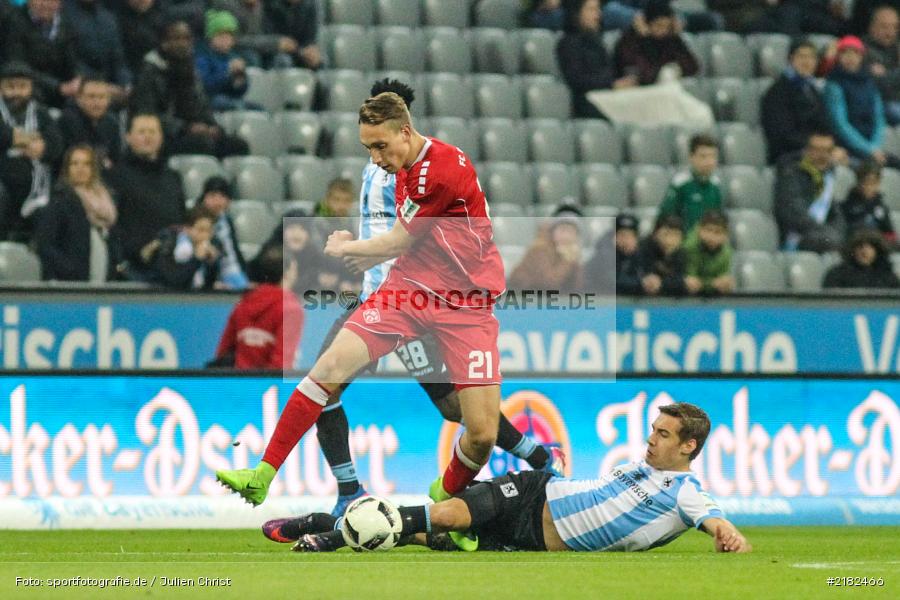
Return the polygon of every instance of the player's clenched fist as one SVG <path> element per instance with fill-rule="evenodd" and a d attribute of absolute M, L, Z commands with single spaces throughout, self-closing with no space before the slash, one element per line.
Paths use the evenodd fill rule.
<path fill-rule="evenodd" d="M 344 230 L 338 230 L 329 235 L 324 250 L 326 255 L 340 258 L 344 256 L 344 245 L 348 242 L 353 240 L 353 235 L 350 231 Z"/>

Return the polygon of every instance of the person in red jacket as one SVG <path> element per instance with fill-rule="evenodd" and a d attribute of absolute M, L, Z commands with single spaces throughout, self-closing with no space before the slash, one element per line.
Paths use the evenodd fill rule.
<path fill-rule="evenodd" d="M 274 245 L 260 257 L 259 264 L 260 285 L 247 293 L 235 307 L 230 316 L 216 353 L 215 365 L 223 366 L 227 364 L 237 369 L 293 369 L 294 358 L 302 333 L 304 317 L 303 309 L 291 289 L 297 276 L 297 264 L 292 260 L 286 268 L 283 264 L 283 247 Z"/>

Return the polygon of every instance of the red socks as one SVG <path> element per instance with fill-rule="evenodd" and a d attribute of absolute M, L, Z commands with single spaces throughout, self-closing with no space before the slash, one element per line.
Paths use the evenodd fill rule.
<path fill-rule="evenodd" d="M 331 393 L 309 377 L 305 377 L 298 385 L 291 395 L 280 417 L 263 457 L 263 461 L 278 469 L 303 436 L 317 420 Z"/>
<path fill-rule="evenodd" d="M 464 491 L 470 482 L 472 482 L 480 471 L 482 467 L 465 456 L 458 443 L 455 445 L 453 455 L 443 475 L 442 484 L 445 491 L 451 495 L 455 495 Z"/>

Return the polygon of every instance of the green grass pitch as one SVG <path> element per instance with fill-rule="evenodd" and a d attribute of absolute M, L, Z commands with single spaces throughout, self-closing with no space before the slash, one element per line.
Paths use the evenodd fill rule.
<path fill-rule="evenodd" d="M 438 553 L 415 547 L 382 553 L 357 554 L 346 550 L 330 555 L 302 555 L 264 539 L 258 531 L 241 530 L 27 531 L 0 531 L 0 598 L 234 598 L 269 600 L 278 598 L 317 599 L 444 599 L 470 600 L 595 598 L 602 599 L 635 598 L 716 598 L 900 598 L 900 527 L 747 528 L 745 532 L 756 548 L 751 555 L 715 554 L 709 536 L 691 531 L 667 547 L 643 553 Z M 107 587 L 48 588 L 49 579 L 82 578 L 145 578 L 149 585 L 139 588 Z M 848 587 L 827 586 L 828 577 L 882 578 L 883 586 Z M 231 579 L 231 586 L 199 587 L 202 578 Z M 162 577 L 194 581 L 194 587 L 162 586 Z M 16 586 L 16 577 L 41 579 L 43 587 Z"/>

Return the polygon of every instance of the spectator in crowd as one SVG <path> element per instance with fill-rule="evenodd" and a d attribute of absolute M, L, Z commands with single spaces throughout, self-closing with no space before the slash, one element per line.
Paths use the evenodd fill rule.
<path fill-rule="evenodd" d="M 646 28 L 646 22 L 643 11 L 651 0 L 612 0 L 604 4 L 603 30 L 624 30 L 632 26 L 637 30 L 643 32 Z M 679 11 L 678 18 L 683 20 L 686 31 L 697 32 L 716 30 L 724 28 L 724 20 L 721 15 L 710 11 Z"/>
<path fill-rule="evenodd" d="M 168 168 L 162 154 L 163 134 L 159 118 L 154 114 L 137 113 L 130 117 L 125 139 L 127 147 L 123 157 L 109 172 L 107 180 L 119 203 L 119 226 L 124 245 L 125 256 L 135 271 L 133 275 L 138 277 L 146 262 L 141 254 L 142 249 L 164 228 L 182 223 L 185 217 L 185 202 L 180 174 Z"/>
<path fill-rule="evenodd" d="M 890 6 L 900 13 L 900 0 L 853 0 L 850 23 L 850 34 L 861 36 L 868 32 L 872 19 L 873 13 L 879 8 L 883 6 Z"/>
<path fill-rule="evenodd" d="M 152 269 L 157 280 L 167 287 L 178 290 L 212 290 L 218 279 L 222 250 L 214 236 L 214 224 L 216 217 L 203 206 L 195 206 L 188 214 L 185 223 L 181 226 L 168 227 L 162 231 L 152 243 Z"/>
<path fill-rule="evenodd" d="M 213 9 L 226 11 L 235 16 L 239 24 L 238 38 L 239 42 L 238 48 L 250 61 L 254 66 L 293 67 L 294 58 L 300 50 L 296 40 L 289 36 L 278 33 L 262 0 L 212 0 L 211 5 Z"/>
<path fill-rule="evenodd" d="M 584 272 L 582 266 L 582 239 L 579 220 L 582 212 L 573 206 L 564 206 L 557 210 L 552 221 L 540 227 L 534 240 L 518 266 L 514 268 L 508 278 L 509 289 L 530 290 L 555 290 L 563 292 L 578 292 L 584 289 Z"/>
<path fill-rule="evenodd" d="M 63 152 L 62 140 L 58 127 L 45 108 L 33 98 L 34 74 L 27 64 L 17 61 L 13 61 L 0 68 L 0 118 L 6 126 L 19 131 L 27 138 L 27 142 L 0 155 L 0 240 L 9 237 L 19 240 L 27 240 L 33 228 L 35 213 L 49 203 L 51 189 L 51 174 L 56 167 Z"/>
<path fill-rule="evenodd" d="M 292 289 L 298 297 L 302 297 L 307 291 L 314 290 L 334 289 L 333 275 L 326 272 L 326 259 L 321 249 L 323 244 L 317 236 L 310 217 L 303 210 L 292 210 L 284 214 L 281 222 L 262 246 L 259 253 L 248 265 L 248 273 L 252 281 L 259 282 L 264 278 L 260 271 L 262 258 L 270 248 L 283 246 L 287 263 L 293 261 L 299 266 Z"/>
<path fill-rule="evenodd" d="M 75 41 L 75 48 L 79 73 L 84 76 L 106 81 L 111 85 L 110 91 L 117 104 L 123 101 L 132 82 L 132 73 L 127 66 L 117 21 L 111 12 L 106 9 L 99 0 L 67 0 L 62 19 L 69 24 Z"/>
<path fill-rule="evenodd" d="M 883 148 L 886 126 L 886 122 L 883 103 L 875 81 L 862 67 L 865 48 L 861 40 L 852 36 L 846 36 L 837 43 L 837 61 L 829 75 L 825 91 L 825 100 L 836 136 L 851 155 L 859 159 L 872 159 L 883 165 L 900 167 L 900 159 L 885 152 Z"/>
<path fill-rule="evenodd" d="M 161 115 L 168 152 L 175 154 L 209 154 L 220 158 L 233 155 L 248 154 L 248 146 L 244 140 L 226 134 L 214 119 L 208 100 L 196 72 L 193 56 L 193 36 L 187 23 L 183 21 L 172 21 L 165 27 L 159 49 L 148 53 L 136 82 L 131 101 L 131 113 L 153 113 Z"/>
<path fill-rule="evenodd" d="M 829 131 L 831 127 L 830 117 L 820 88 L 815 77 L 818 55 L 817 49 L 813 43 L 805 39 L 793 43 L 790 50 L 789 60 L 790 64 L 766 92 L 761 101 L 761 121 L 767 141 L 769 163 L 775 163 L 784 155 L 802 151 L 806 144 L 810 134 L 815 131 Z"/>
<path fill-rule="evenodd" d="M 562 75 L 572 93 L 574 116 L 578 118 L 602 118 L 600 111 L 586 99 L 586 93 L 595 90 L 622 89 L 635 86 L 638 82 L 637 77 L 632 75 L 616 79 L 612 62 L 605 48 L 600 30 L 601 9 L 599 0 L 567 0 L 566 5 L 566 32 L 559 40 L 556 47 L 557 58 Z"/>
<path fill-rule="evenodd" d="M 322 53 L 317 43 L 318 27 L 317 0 L 273 0 L 266 4 L 275 32 L 292 39 L 296 42 L 297 49 L 292 54 L 288 53 L 294 65 L 310 69 L 319 69 L 323 63 Z"/>
<path fill-rule="evenodd" d="M 683 221 L 676 215 L 666 215 L 658 218 L 653 233 L 640 243 L 638 259 L 641 287 L 644 294 L 652 296 L 662 295 L 669 296 L 680 296 L 686 294 L 685 267 L 685 253 L 681 246 L 683 238 Z"/>
<path fill-rule="evenodd" d="M 234 51 L 238 21 L 228 11 L 207 11 L 205 29 L 206 43 L 199 47 L 196 56 L 196 67 L 213 110 L 219 111 L 240 110 L 262 110 L 262 107 L 244 100 L 244 96 L 248 89 L 248 79 L 246 69 L 246 61 Z"/>
<path fill-rule="evenodd" d="M 8 0 L 0 0 L 0 65 L 4 64 L 10 60 L 13 56 L 12 43 L 14 40 L 14 35 L 18 27 L 18 23 L 17 12 Z"/>
<path fill-rule="evenodd" d="M 704 213 L 697 227 L 687 235 L 684 244 L 686 267 L 685 286 L 689 294 L 715 295 L 732 293 L 734 287 L 734 279 L 731 274 L 732 258 L 732 248 L 729 241 L 728 222 L 726 214 L 717 208 Z"/>
<path fill-rule="evenodd" d="M 119 278 L 118 267 L 122 259 L 121 244 L 116 226 L 117 209 L 110 192 L 101 179 L 98 153 L 89 145 L 75 145 L 68 150 L 64 158 L 59 181 L 49 205 L 41 214 L 36 230 L 36 243 L 42 266 L 44 280 L 81 281 L 101 283 Z"/>
<path fill-rule="evenodd" d="M 169 19 L 183 20 L 188 23 L 196 34 L 202 35 L 204 20 L 204 16 L 209 4 L 209 0 L 163 0 L 166 10 L 166 14 Z"/>
<path fill-rule="evenodd" d="M 121 156 L 121 130 L 119 119 L 109 112 L 111 101 L 110 85 L 103 81 L 89 77 L 83 79 L 74 105 L 68 106 L 63 112 L 59 122 L 65 148 L 80 144 L 90 145 L 95 151 L 104 169 L 109 169 Z"/>
<path fill-rule="evenodd" d="M 620 213 L 615 220 L 615 229 L 610 240 L 610 234 L 604 235 L 597 241 L 593 255 L 584 268 L 584 276 L 587 287 L 602 294 L 638 295 L 642 292 L 638 248 L 639 243 L 638 232 L 638 220 L 628 213 Z"/>
<path fill-rule="evenodd" d="M 686 233 L 690 233 L 706 211 L 722 209 L 722 200 L 721 183 L 716 173 L 718 166 L 719 146 L 717 140 L 709 135 L 701 134 L 692 137 L 689 144 L 690 157 L 689 155 L 690 169 L 679 173 L 674 176 L 660 208 L 660 215 L 674 214 L 681 218 Z"/>
<path fill-rule="evenodd" d="M 294 359 L 302 334 L 304 316 L 303 309 L 293 291 L 299 267 L 296 261 L 291 260 L 286 263 L 283 247 L 275 245 L 267 248 L 258 261 L 260 285 L 244 295 L 231 314 L 216 351 L 216 366 L 232 366 L 237 369 L 294 369 Z"/>
<path fill-rule="evenodd" d="M 848 233 L 852 235 L 855 231 L 863 229 L 880 231 L 888 248 L 893 248 L 897 243 L 897 238 L 891 218 L 890 213 L 882 201 L 881 184 L 881 167 L 876 163 L 868 161 L 859 166 L 856 171 L 856 184 L 841 206 Z"/>
<path fill-rule="evenodd" d="M 145 55 L 158 48 L 166 17 L 164 9 L 158 0 L 126 0 L 120 4 L 117 15 L 127 68 L 135 76 L 140 72 Z"/>
<path fill-rule="evenodd" d="M 823 284 L 824 288 L 882 288 L 895 289 L 900 288 L 900 281 L 892 270 L 888 251 L 881 235 L 878 231 L 860 230 L 853 234 L 846 246 L 842 263 L 833 267 L 826 273 Z"/>
<path fill-rule="evenodd" d="M 845 34 L 849 26 L 844 3 L 840 0 L 766 0 L 767 8 L 759 17 L 747 27 L 747 32 L 764 32 L 781 33 L 794 37 L 798 37 L 804 34 L 817 33 L 840 36 Z"/>
<path fill-rule="evenodd" d="M 525 4 L 522 19 L 524 26 L 529 27 L 547 29 L 554 31 L 559 31 L 563 29 L 566 17 L 565 9 L 562 5 L 562 0 L 528 0 Z"/>
<path fill-rule="evenodd" d="M 875 78 L 885 106 L 885 113 L 888 123 L 892 125 L 900 124 L 900 44 L 898 44 L 898 33 L 900 33 L 900 17 L 897 10 L 890 6 L 881 6 L 874 12 L 864 40 L 866 48 L 865 61 L 865 69 Z"/>
<path fill-rule="evenodd" d="M 74 96 L 77 92 L 80 82 L 78 76 L 75 37 L 66 20 L 61 17 L 61 0 L 29 0 L 20 9 L 18 23 L 14 29 L 10 45 L 12 56 L 27 63 L 35 73 L 36 97 L 46 104 L 55 107 L 62 107 L 66 99 Z"/>
<path fill-rule="evenodd" d="M 787 251 L 807 250 L 821 253 L 839 249 L 843 240 L 844 224 L 835 196 L 835 179 L 833 153 L 835 144 L 833 135 L 828 132 L 814 132 L 809 137 L 804 151 L 799 157 L 787 156 L 780 164 L 776 175 L 774 212 L 779 229 L 783 249 Z"/>
<path fill-rule="evenodd" d="M 213 176 L 205 182 L 201 195 L 196 204 L 206 207 L 216 218 L 214 226 L 214 234 L 222 249 L 222 259 L 220 273 L 221 282 L 227 289 L 243 290 L 249 285 L 244 258 L 241 252 L 234 224 L 228 212 L 233 196 L 231 186 L 227 180 L 219 176 Z"/>
<path fill-rule="evenodd" d="M 700 66 L 698 61 L 680 35 L 680 25 L 667 0 L 649 0 L 643 11 L 647 28 L 644 34 L 633 26 L 623 33 L 616 45 L 614 54 L 615 72 L 618 77 L 635 75 L 641 86 L 656 83 L 663 68 L 676 64 L 680 75 L 687 77 L 697 74 Z"/>

